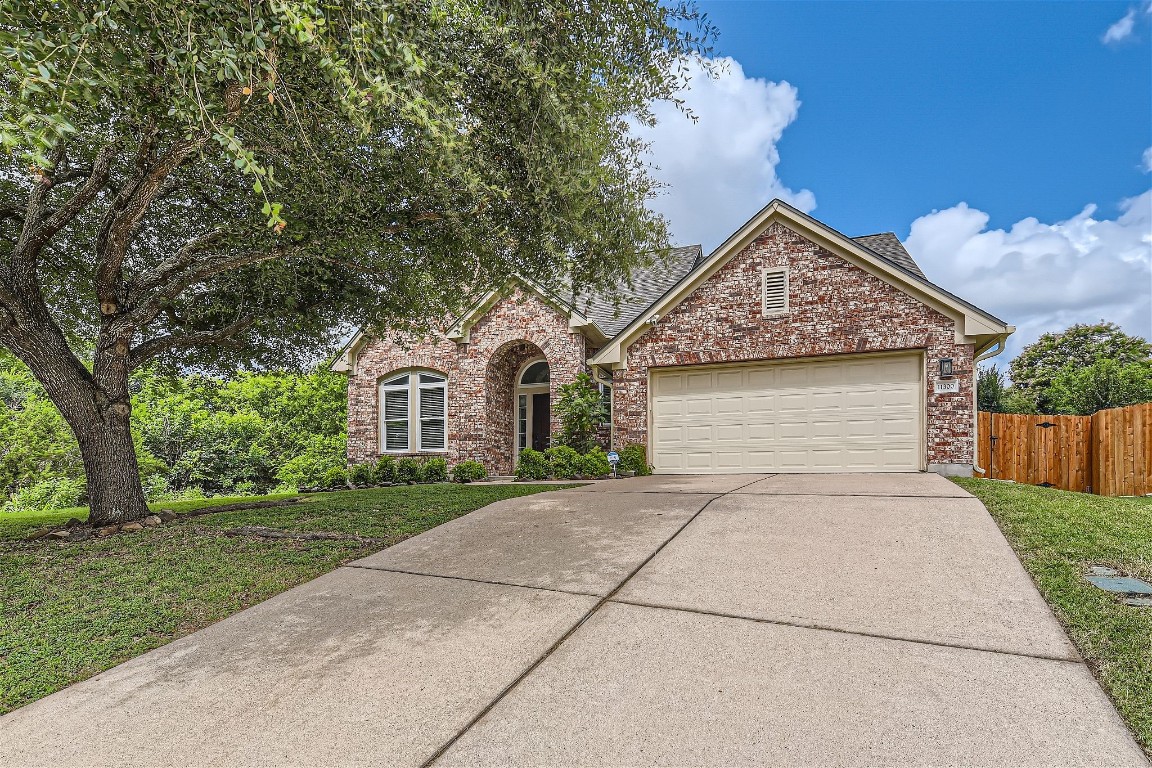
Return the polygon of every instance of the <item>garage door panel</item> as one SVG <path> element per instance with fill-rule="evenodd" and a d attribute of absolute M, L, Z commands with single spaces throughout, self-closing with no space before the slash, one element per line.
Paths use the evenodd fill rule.
<path fill-rule="evenodd" d="M 683 411 L 685 415 L 711 415 L 713 412 L 713 404 L 711 398 L 695 396 L 683 400 L 684 404 Z"/>
<path fill-rule="evenodd" d="M 690 371 L 653 371 L 653 460 L 658 472 L 809 471 L 908 471 L 922 469 L 922 359 L 917 355 L 794 363 L 732 366 Z"/>
<path fill-rule="evenodd" d="M 695 373 L 684 376 L 684 391 L 691 393 L 708 393 L 712 391 L 713 387 L 713 373 Z"/>
<path fill-rule="evenodd" d="M 740 442 L 744 441 L 745 434 L 744 424 L 720 424 L 715 427 L 714 433 L 716 441 L 721 442 Z"/>
<path fill-rule="evenodd" d="M 776 399 L 775 395 L 754 393 L 746 396 L 746 413 L 751 416 L 759 414 L 770 414 L 776 412 Z"/>
<path fill-rule="evenodd" d="M 749 441 L 753 443 L 761 441 L 772 440 L 777 440 L 777 427 L 776 423 L 752 422 L 747 425 L 746 435 Z"/>
<path fill-rule="evenodd" d="M 777 411 L 781 413 L 789 413 L 806 412 L 808 409 L 808 393 L 804 392 L 782 392 L 776 396 L 777 407 Z"/>

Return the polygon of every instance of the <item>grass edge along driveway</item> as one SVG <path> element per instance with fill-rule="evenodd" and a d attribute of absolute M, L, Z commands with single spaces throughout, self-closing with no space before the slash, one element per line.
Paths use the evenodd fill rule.
<path fill-rule="evenodd" d="M 1107 592 L 1097 589 L 1083 578 L 1090 565 L 1108 566 L 1124 574 L 1152 582 L 1152 497 L 1107 497 L 990 480 L 962 479 L 955 481 L 985 504 L 1053 611 L 1146 752 L 1152 758 L 1152 608 L 1127 606 Z"/>
<path fill-rule="evenodd" d="M 494 502 L 569 486 L 508 484 L 436 484 L 319 494 L 292 506 L 216 513 L 184 519 L 155 528 L 75 543 L 52 540 L 24 540 L 31 531 L 86 516 L 78 510 L 0 516 L 0 715 L 19 707 L 217 621 L 340 566 Z M 256 526 L 287 531 L 343 534 L 363 538 L 303 541 L 235 534 L 234 528 Z M 181 512 L 238 501 L 257 501 L 283 497 L 216 499 L 152 505 Z"/>

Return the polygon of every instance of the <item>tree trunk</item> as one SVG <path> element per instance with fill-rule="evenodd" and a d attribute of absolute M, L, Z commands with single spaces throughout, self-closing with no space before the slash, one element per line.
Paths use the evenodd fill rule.
<path fill-rule="evenodd" d="M 123 523 L 141 519 L 149 513 L 139 473 L 130 426 L 131 411 L 128 372 L 123 354 L 110 355 L 102 350 L 117 346 L 102 337 L 98 349 L 95 374 L 89 372 L 72 353 L 59 330 L 47 320 L 39 326 L 20 332 L 10 326 L 0 330 L 0 341 L 27 365 L 73 432 L 77 440 L 85 470 L 90 507 L 89 523 L 97 526 Z"/>
<path fill-rule="evenodd" d="M 74 425 L 86 474 L 90 511 L 89 522 L 94 526 L 118 524 L 142 519 L 149 513 L 141 481 L 128 418 L 115 414 L 106 420 L 79 429 Z"/>

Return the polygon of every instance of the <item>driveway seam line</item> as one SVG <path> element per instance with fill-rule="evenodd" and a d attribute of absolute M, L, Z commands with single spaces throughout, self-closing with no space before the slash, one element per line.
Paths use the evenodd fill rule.
<path fill-rule="evenodd" d="M 805 624 L 776 619 L 745 616 L 734 614 L 650 603 L 623 599 L 614 599 L 610 602 L 621 605 L 685 613 L 802 629 L 901 642 L 960 650 L 1075 664 L 1083 664 L 1083 659 L 993 649 L 922 639 L 903 637 L 841 628 L 820 624 Z"/>
<path fill-rule="evenodd" d="M 430 768 L 473 727 L 505 698 L 524 680 L 558 650 L 560 646 L 586 623 L 626 585 L 637 573 L 651 561 L 717 499 L 722 497 L 726 493 L 716 495 L 709 499 L 687 520 L 639 564 L 631 571 L 611 591 L 601 598 L 571 627 L 563 634 L 520 674 L 504 688 L 454 735 L 421 764 L 421 768 Z"/>
<path fill-rule="evenodd" d="M 347 564 L 344 567 L 388 573 L 395 573 L 422 577 L 443 579 L 499 586 L 512 587 L 540 591 L 552 592 L 569 595 L 600 598 L 600 594 L 589 592 L 583 592 L 498 581 L 431 573 L 421 572 L 367 565 Z"/>
<path fill-rule="evenodd" d="M 771 497 L 776 496 L 809 496 L 827 498 L 843 497 L 862 498 L 922 498 L 945 499 L 975 499 L 975 496 L 944 496 L 936 494 L 900 494 L 830 493 L 804 493 L 784 492 L 762 493 L 748 492 L 742 493 L 738 489 L 729 493 L 740 495 L 759 496 Z M 740 486 L 743 488 L 748 486 Z"/>

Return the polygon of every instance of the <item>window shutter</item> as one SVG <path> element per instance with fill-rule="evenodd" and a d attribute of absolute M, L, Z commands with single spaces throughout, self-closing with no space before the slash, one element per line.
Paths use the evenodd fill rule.
<path fill-rule="evenodd" d="M 385 390 L 383 394 L 383 411 L 385 424 L 384 445 L 385 450 L 407 450 L 409 446 L 409 425 L 408 414 L 409 394 L 407 389 Z"/>
<path fill-rule="evenodd" d="M 787 271 L 783 269 L 764 271 L 763 276 L 763 314 L 768 315 L 785 313 L 788 309 L 788 286 Z"/>
<path fill-rule="evenodd" d="M 393 391 L 386 391 L 384 396 L 385 408 L 385 421 L 402 420 L 407 420 L 408 416 L 408 390 L 395 390 Z"/>
<path fill-rule="evenodd" d="M 444 450 L 445 444 L 446 387 L 442 386 L 421 387 L 419 395 L 420 437 L 420 448 L 426 450 Z"/>

